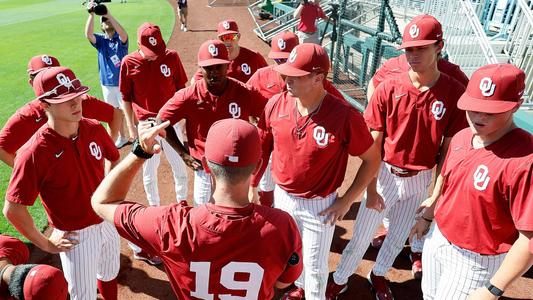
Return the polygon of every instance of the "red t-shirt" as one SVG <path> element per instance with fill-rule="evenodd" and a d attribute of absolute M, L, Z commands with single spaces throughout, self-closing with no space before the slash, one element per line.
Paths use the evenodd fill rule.
<path fill-rule="evenodd" d="M 172 288 L 179 299 L 222 299 L 222 296 L 246 299 L 271 299 L 275 293 L 273 289 L 275 282 L 292 283 L 302 272 L 301 239 L 296 225 L 291 216 L 280 210 L 253 204 L 243 208 L 231 208 L 208 204 L 194 208 L 176 204 L 160 207 L 147 207 L 134 203 L 123 203 L 115 211 L 114 222 L 120 235 L 149 252 L 161 257 Z"/>
<path fill-rule="evenodd" d="M 93 193 L 104 177 L 104 159 L 114 161 L 119 158 L 119 153 L 113 142 L 103 127 L 98 122 L 88 119 L 82 119 L 79 123 L 79 129 L 77 138 L 73 139 L 63 137 L 50 128 L 47 124 L 41 127 L 21 149 L 16 156 L 12 176 L 6 194 L 6 200 L 11 202 L 29 206 L 33 205 L 36 198 L 40 194 L 43 205 L 47 213 L 49 222 L 54 228 L 67 231 L 78 230 L 102 221 L 92 209 L 90 200 Z"/>
<path fill-rule="evenodd" d="M 247 84 L 255 88 L 267 99 L 269 99 L 273 96 L 286 90 L 285 82 L 280 73 L 274 70 L 275 65 L 271 65 L 257 70 L 248 81 Z M 332 83 L 325 78 L 323 82 L 324 86 L 324 89 L 329 93 L 338 98 L 344 99 L 343 95 L 339 92 Z"/>
<path fill-rule="evenodd" d="M 135 113 L 139 120 L 144 120 L 150 117 L 155 117 L 161 108 L 174 94 L 177 91 L 184 87 L 187 81 L 187 77 L 179 56 L 175 50 L 166 49 L 165 54 L 160 56 L 154 61 L 145 60 L 137 51 L 125 56 L 122 61 L 120 71 L 120 80 L 119 85 L 124 101 L 131 102 Z"/>
<path fill-rule="evenodd" d="M 316 19 L 321 18 L 327 18 L 324 12 L 320 6 L 313 3 L 302 4 L 304 5 L 301 11 L 300 21 L 298 25 L 298 31 L 309 33 L 313 33 L 317 31 L 316 24 Z"/>
<path fill-rule="evenodd" d="M 40 100 L 33 100 L 17 110 L 8 120 L 0 132 L 0 148 L 11 154 L 15 154 L 20 147 L 29 140 L 32 135 L 48 121 L 44 108 L 40 104 Z M 82 113 L 84 117 L 108 123 L 112 121 L 114 116 L 114 107 L 90 95 L 86 94 L 82 103 Z"/>
<path fill-rule="evenodd" d="M 433 87 L 423 92 L 414 87 L 407 72 L 406 72 L 382 82 L 376 89 L 368 106 L 365 111 L 364 116 L 368 127 L 374 130 L 384 132 L 383 149 L 383 161 L 399 167 L 414 170 L 422 170 L 431 169 L 437 162 L 441 144 L 443 137 L 451 137 L 460 130 L 468 126 L 465 112 L 458 109 L 456 105 L 458 100 L 465 90 L 462 84 L 443 73 Z"/>
<path fill-rule="evenodd" d="M 259 53 L 248 49 L 244 47 L 240 47 L 239 54 L 234 60 L 230 62 L 227 72 L 227 76 L 238 80 L 244 83 L 246 83 L 255 72 L 261 68 L 266 67 L 267 63 L 263 56 Z M 195 81 L 202 80 L 203 76 L 199 68 L 194 76 Z"/>
<path fill-rule="evenodd" d="M 466 128 L 453 137 L 448 152 L 441 174 L 445 177 L 441 196 L 438 200 L 435 212 L 435 218 L 441 232 L 450 242 L 464 249 L 486 255 L 494 255 L 508 252 L 510 248 L 518 237 L 518 230 L 525 231 L 533 231 L 533 190 L 532 186 L 533 172 L 533 136 L 522 129 L 518 128 L 511 131 L 494 143 L 483 148 L 475 149 L 471 146 L 473 135 L 470 129 Z"/>
<path fill-rule="evenodd" d="M 335 191 L 342 183 L 347 165 L 348 155 L 356 156 L 365 152 L 372 145 L 373 140 L 360 113 L 345 101 L 328 94 L 324 98 L 320 107 L 312 113 L 304 117 L 300 116 L 295 105 L 296 99 L 287 92 L 283 92 L 270 99 L 258 124 L 263 150 L 263 161 L 267 161 L 272 152 L 272 159 L 271 169 L 276 183 L 287 192 L 300 197 L 311 198 L 319 196 L 324 197 Z M 263 164 L 261 171 L 252 178 L 252 185 L 256 187 L 267 164 Z M 298 135 L 298 128 L 302 129 Z"/>
<path fill-rule="evenodd" d="M 374 87 L 376 87 L 382 82 L 388 78 L 393 76 L 407 71 L 411 69 L 410 65 L 407 61 L 405 53 L 401 55 L 396 57 L 391 58 L 384 62 L 382 66 L 377 70 L 372 79 Z M 452 63 L 447 60 L 443 59 L 439 59 L 437 65 L 438 69 L 442 72 L 455 79 L 461 83 L 466 87 L 469 80 L 466 74 L 462 71 L 458 65 Z"/>
<path fill-rule="evenodd" d="M 187 138 L 191 155 L 195 158 L 200 160 L 204 156 L 205 142 L 208 131 L 212 124 L 217 121 L 228 118 L 238 118 L 248 121 L 249 116 L 260 117 L 267 100 L 258 91 L 251 89 L 243 83 L 232 78 L 228 78 L 227 86 L 223 94 L 219 96 L 215 96 L 208 91 L 205 80 L 196 81 L 193 85 L 179 91 L 162 107 L 159 113 L 159 117 L 163 120 L 169 120 L 173 125 L 182 119 L 186 119 L 186 128 Z"/>

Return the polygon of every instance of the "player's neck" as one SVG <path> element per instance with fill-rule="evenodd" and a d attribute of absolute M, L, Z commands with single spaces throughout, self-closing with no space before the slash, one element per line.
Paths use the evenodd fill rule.
<path fill-rule="evenodd" d="M 105 34 L 107 37 L 108 38 L 112 38 L 114 35 L 116 31 L 113 29 L 109 29 L 111 30 L 107 30 L 106 29 Z"/>
<path fill-rule="evenodd" d="M 323 88 L 319 88 L 305 95 L 296 98 L 296 107 L 301 116 L 307 116 L 318 108 L 322 102 L 326 94 L 325 90 Z"/>
<path fill-rule="evenodd" d="M 220 182 L 216 183 L 213 195 L 212 196 L 215 204 L 227 207 L 245 207 L 250 204 L 248 192 L 249 192 L 249 181 L 235 184 Z"/>
<path fill-rule="evenodd" d="M 49 115 L 48 122 L 48 126 L 55 131 L 60 135 L 66 138 L 73 138 L 77 136 L 78 135 L 79 125 L 79 121 L 77 122 L 64 121 L 60 120 L 55 120 L 53 117 L 52 119 Z"/>
<path fill-rule="evenodd" d="M 474 134 L 472 141 L 472 145 L 474 149 L 477 149 L 486 147 L 496 142 L 504 136 L 511 131 L 516 128 L 516 127 L 515 123 L 511 119 L 509 123 L 505 126 L 494 132 L 489 133 L 484 135 Z M 512 119 L 512 114 L 511 117 Z"/>
<path fill-rule="evenodd" d="M 228 59 L 231 61 L 237 58 L 240 52 L 240 46 L 238 45 L 236 45 L 230 53 L 229 52 Z"/>
<path fill-rule="evenodd" d="M 412 83 L 414 87 L 421 91 L 427 90 L 434 86 L 440 77 L 440 73 L 435 62 L 435 66 L 419 71 L 409 70 L 409 76 Z"/>

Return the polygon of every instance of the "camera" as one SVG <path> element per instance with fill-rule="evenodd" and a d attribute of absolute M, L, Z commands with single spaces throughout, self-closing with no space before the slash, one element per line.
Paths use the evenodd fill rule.
<path fill-rule="evenodd" d="M 94 13 L 101 16 L 107 14 L 107 7 L 103 4 L 101 3 L 106 2 L 111 2 L 111 0 L 93 0 L 95 1 L 91 1 L 97 4 L 96 5 L 91 7 L 92 8 L 88 8 L 88 12 L 90 13 Z M 83 2 L 82 5 L 86 5 L 87 3 L 88 2 Z"/>

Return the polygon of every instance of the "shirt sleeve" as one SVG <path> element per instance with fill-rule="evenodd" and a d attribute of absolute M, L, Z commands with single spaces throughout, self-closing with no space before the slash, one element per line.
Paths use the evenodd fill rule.
<path fill-rule="evenodd" d="M 87 94 L 82 103 L 82 112 L 84 117 L 87 118 L 97 120 L 103 122 L 109 123 L 113 121 L 114 115 L 114 108 L 113 106 L 102 101 L 90 95 Z"/>
<path fill-rule="evenodd" d="M 31 137 L 42 125 L 42 123 L 23 117 L 20 113 L 16 112 L 15 114 L 10 117 L 0 132 L 0 148 L 9 153 L 15 154 L 22 145 L 28 141 Z"/>
<path fill-rule="evenodd" d="M 510 181 L 510 186 L 508 192 L 508 199 L 510 200 L 511 214 L 517 229 L 524 231 L 533 231 L 533 188 L 531 184 L 533 181 L 533 166 L 531 162 L 532 155 L 530 155 L 530 160 L 524 160 L 524 162 L 514 173 Z"/>
<path fill-rule="evenodd" d="M 452 137 L 458 132 L 469 126 L 466 119 L 466 112 L 462 110 L 455 106 L 453 111 L 451 115 L 444 134 L 445 137 Z M 458 84 L 456 93 L 453 97 L 458 100 L 465 90 L 464 86 L 457 81 L 455 79 L 454 82 Z"/>
<path fill-rule="evenodd" d="M 95 33 L 94 35 L 95 37 L 95 41 L 94 45 L 92 42 L 91 44 L 94 48 L 99 49 L 100 49 L 103 41 L 103 37 L 99 34 Z"/>
<path fill-rule="evenodd" d="M 380 84 L 377 88 L 372 96 L 371 100 L 364 112 L 364 119 L 368 128 L 372 130 L 381 131 L 385 131 L 386 123 L 386 112 L 383 103 L 389 95 L 384 84 Z"/>
<path fill-rule="evenodd" d="M 278 281 L 286 284 L 294 282 L 298 278 L 302 272 L 303 268 L 302 245 L 301 237 L 297 227 L 293 219 L 289 216 L 290 227 L 288 231 L 287 237 L 292 240 L 288 242 L 292 245 L 294 245 L 289 258 L 285 269 L 278 279 Z"/>
<path fill-rule="evenodd" d="M 6 193 L 6 200 L 15 203 L 29 206 L 33 205 L 40 191 L 41 181 L 43 176 L 40 172 L 46 169 L 46 166 L 38 165 L 35 151 L 21 151 L 15 158 L 13 172 Z"/>
<path fill-rule="evenodd" d="M 122 100 L 128 102 L 132 102 L 133 98 L 133 84 L 131 80 L 128 75 L 129 75 L 129 71 L 128 66 L 126 62 L 126 59 L 123 59 L 121 63 L 120 71 L 119 84 L 119 88 L 122 95 Z"/>
<path fill-rule="evenodd" d="M 187 103 L 184 95 L 186 91 L 183 89 L 176 92 L 173 97 L 168 100 L 158 113 L 159 118 L 164 121 L 170 121 L 171 125 L 173 125 L 181 120 L 185 118 L 187 111 Z"/>
<path fill-rule="evenodd" d="M 260 70 L 258 69 L 268 66 L 268 64 L 265 59 L 260 53 L 256 52 L 257 62 L 256 70 Z"/>
<path fill-rule="evenodd" d="M 263 112 L 258 122 L 257 126 L 260 138 L 262 151 L 262 163 L 260 168 L 257 173 L 252 175 L 251 186 L 257 187 L 260 181 L 262 176 L 265 171 L 268 164 L 273 147 L 273 137 L 269 123 L 269 115 L 272 111 L 272 107 L 269 102 L 267 107 Z M 279 95 L 277 95 L 269 101 L 278 101 L 272 99 L 278 99 Z M 268 114 L 266 113 L 268 109 Z"/>
<path fill-rule="evenodd" d="M 201 81 L 199 80 L 203 79 L 203 74 L 202 74 L 200 69 L 199 68 L 193 76 L 195 82 L 197 81 Z"/>
<path fill-rule="evenodd" d="M 318 17 L 323 19 L 326 18 L 326 15 L 323 10 L 318 4 L 317 7 Z"/>
<path fill-rule="evenodd" d="M 353 156 L 357 156 L 362 154 L 368 150 L 372 145 L 374 141 L 365 123 L 363 116 L 356 109 L 352 107 L 349 112 L 349 116 L 347 119 L 347 138 L 348 153 Z"/>
<path fill-rule="evenodd" d="M 176 89 L 176 91 L 181 89 L 184 88 L 188 80 L 185 70 L 183 66 L 180 58 L 178 54 L 176 52 L 176 58 L 177 70 L 174 75 L 174 82 Z"/>

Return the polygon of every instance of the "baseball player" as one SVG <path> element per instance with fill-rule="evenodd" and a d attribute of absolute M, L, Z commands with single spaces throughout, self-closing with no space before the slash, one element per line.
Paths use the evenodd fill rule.
<path fill-rule="evenodd" d="M 123 59 L 120 72 L 120 89 L 123 97 L 126 120 L 131 136 L 137 136 L 135 124 L 135 116 L 141 123 L 156 116 L 159 110 L 174 93 L 184 87 L 188 80 L 179 56 L 175 50 L 167 49 L 158 26 L 150 23 L 144 23 L 138 29 L 137 33 L 139 50 L 128 55 Z M 161 144 L 166 157 L 170 164 L 173 174 L 177 201 L 187 199 L 187 177 L 186 168 L 181 158 L 163 138 Z M 157 170 L 160 163 L 160 153 L 145 161 L 143 168 L 143 182 L 148 202 L 152 206 L 159 206 L 160 200 L 158 185 Z M 176 127 L 180 133 L 182 128 Z"/>
<path fill-rule="evenodd" d="M 474 72 L 466 90 L 458 102 L 458 108 L 466 111 L 469 127 L 456 134 L 452 139 L 441 174 L 438 178 L 432 195 L 421 206 L 425 211 L 413 229 L 412 235 L 423 235 L 429 230 L 424 248 L 423 263 L 429 276 L 424 276 L 422 280 L 423 299 L 465 299 L 472 293 L 471 299 L 494 299 L 501 296 L 512 280 L 526 272 L 533 262 L 533 254 L 528 251 L 529 240 L 533 235 L 533 192 L 531 181 L 533 174 L 533 135 L 515 126 L 512 115 L 518 110 L 525 87 L 525 73 L 511 64 L 492 64 L 480 68 Z"/>
<path fill-rule="evenodd" d="M 194 185 L 194 205 L 200 205 L 210 201 L 212 191 L 211 176 L 202 167 L 201 162 L 205 149 L 204 145 L 208 130 L 215 121 L 227 118 L 232 118 L 248 120 L 250 116 L 256 117 L 260 116 L 267 101 L 260 93 L 241 82 L 226 75 L 229 63 L 227 49 L 221 41 L 213 40 L 208 40 L 201 45 L 198 54 L 198 63 L 204 78 L 195 82 L 190 86 L 179 91 L 159 110 L 158 119 L 167 120 L 174 124 L 185 118 L 188 144 L 188 151 L 182 144 L 170 127 L 166 129 L 167 135 L 166 140 L 181 156 L 187 165 L 193 169 L 195 174 Z"/>
<path fill-rule="evenodd" d="M 319 0 L 301 0 L 299 6 L 294 10 L 293 15 L 294 19 L 300 18 L 300 20 L 297 29 L 297 34 L 299 38 L 300 43 L 311 43 L 320 44 L 317 26 L 316 25 L 318 19 L 322 19 L 326 21 L 330 20 L 330 18 L 326 16 L 320 5 Z"/>
<path fill-rule="evenodd" d="M 23 242 L 15 238 L 5 235 L 0 235 L 0 299 L 51 300 L 66 300 L 68 291 L 67 284 L 62 273 L 59 269 L 46 265 L 27 264 L 29 257 L 29 249 Z"/>
<path fill-rule="evenodd" d="M 370 101 L 376 87 L 386 79 L 407 71 L 411 68 L 404 53 L 402 55 L 389 59 L 380 67 L 369 82 L 367 90 L 367 100 Z M 436 66 L 440 71 L 457 80 L 465 86 L 468 84 L 468 78 L 465 73 L 461 70 L 459 66 L 452 63 L 440 57 L 440 55 Z M 423 245 L 417 238 L 411 246 L 412 272 L 415 278 L 420 279 L 422 275 L 422 269 L 421 254 Z M 372 247 L 379 249 L 383 242 L 386 236 L 389 223 L 388 217 L 385 217 L 383 223 L 386 231 L 379 231 L 374 237 L 371 243 Z"/>
<path fill-rule="evenodd" d="M 94 9 L 89 9 L 89 14 L 85 28 L 85 35 L 93 47 L 97 50 L 99 75 L 104 101 L 116 108 L 122 110 L 122 98 L 119 88 L 119 76 L 121 60 L 128 54 L 128 36 L 125 30 L 113 16 L 108 7 L 106 15 L 100 16 L 100 22 L 102 33 L 94 33 Z M 128 138 L 124 120 L 122 119 L 119 130 L 119 136 L 116 140 L 115 144 L 119 149 L 131 143 Z M 89 8 L 93 8 L 97 5 L 93 0 L 88 3 Z"/>
<path fill-rule="evenodd" d="M 188 30 L 187 26 L 188 6 L 187 0 L 177 0 L 177 3 L 176 10 L 179 16 L 180 24 L 181 22 L 180 28 L 183 32 L 187 32 Z"/>
<path fill-rule="evenodd" d="M 227 73 L 229 77 L 236 79 L 244 83 L 246 83 L 255 72 L 259 69 L 267 66 L 266 60 L 264 58 L 261 54 L 239 45 L 240 35 L 237 24 L 234 20 L 228 19 L 218 23 L 217 28 L 218 37 L 225 45 L 229 54 L 230 63 L 229 64 Z M 200 69 L 199 69 L 194 76 L 194 81 L 197 81 L 201 79 L 203 75 Z"/>
<path fill-rule="evenodd" d="M 348 278 L 355 271 L 368 247 L 373 235 L 385 215 L 390 219 L 389 232 L 382 245 L 373 268 L 368 277 L 378 300 L 394 299 L 385 275 L 402 249 L 414 221 L 416 209 L 427 196 L 432 177 L 432 169 L 437 165 L 437 174 L 439 174 L 443 156 L 451 138 L 458 131 L 466 127 L 465 115 L 457 109 L 456 104 L 465 88 L 461 83 L 441 72 L 437 68 L 437 60 L 442 48 L 442 31 L 440 23 L 433 17 L 428 15 L 421 15 L 414 18 L 405 28 L 400 48 L 405 49 L 408 62 L 411 67 L 409 71 L 384 81 L 377 88 L 364 114 L 367 125 L 371 130 L 375 142 L 383 153 L 382 164 L 376 180 L 367 188 L 367 195 L 358 212 L 354 226 L 353 237 L 345 248 L 332 280 L 328 285 L 327 299 L 333 299 L 347 289 Z"/>
<path fill-rule="evenodd" d="M 113 162 L 119 159 L 118 150 L 104 128 L 96 121 L 82 118 L 82 97 L 90 88 L 83 86 L 70 69 L 63 67 L 52 67 L 41 71 L 33 81 L 34 90 L 48 117 L 48 122 L 39 129 L 17 154 L 12 175 L 6 193 L 6 200 L 3 212 L 6 217 L 21 234 L 42 250 L 51 253 L 59 253 L 64 274 L 68 283 L 70 299 L 95 299 L 97 288 L 104 299 L 117 299 L 117 285 L 116 278 L 119 269 L 120 239 L 114 227 L 97 216 L 90 205 L 90 197 L 104 176 L 104 161 Z M 39 194 L 53 231 L 49 238 L 37 230 L 27 208 L 33 204 Z"/>
<path fill-rule="evenodd" d="M 289 215 L 279 210 L 250 203 L 248 196 L 250 176 L 260 163 L 261 148 L 257 129 L 246 121 L 237 119 L 224 119 L 213 124 L 209 130 L 205 144 L 205 154 L 203 162 L 210 170 L 216 183 L 213 198 L 214 202 L 192 208 L 183 203 L 162 207 L 148 207 L 132 202 L 123 202 L 134 177 L 144 160 L 161 149 L 154 138 L 159 134 L 164 136 L 168 121 L 156 126 L 144 124 L 139 128 L 140 141 L 133 150 L 103 182 L 93 196 L 93 208 L 105 219 L 113 222 L 123 237 L 162 257 L 173 290 L 179 299 L 272 299 L 273 287 L 284 288 L 291 284 L 302 272 L 301 250 L 302 244 L 296 225 Z"/>
<path fill-rule="evenodd" d="M 34 100 L 19 108 L 8 120 L 0 132 L 0 159 L 9 166 L 13 168 L 13 162 L 17 152 L 23 144 L 27 142 L 34 133 L 47 122 L 48 119 L 44 109 L 38 100 Z M 84 117 L 108 123 L 111 137 L 118 133 L 118 129 L 122 121 L 122 112 L 88 94 L 84 94 L 82 104 Z M 53 56 L 42 54 L 31 58 L 28 64 L 29 83 L 32 84 L 33 80 L 38 73 L 45 68 L 55 66 L 59 66 L 59 61 Z"/>
<path fill-rule="evenodd" d="M 264 162 L 272 155 L 272 172 L 276 185 L 274 193 L 274 206 L 289 213 L 295 220 L 302 236 L 304 272 L 295 283 L 296 287 L 288 291 L 283 299 L 324 299 L 328 274 L 328 257 L 336 221 L 341 220 L 357 197 L 375 175 L 379 164 L 379 155 L 368 130 L 360 113 L 346 102 L 329 94 L 324 90 L 323 81 L 329 70 L 330 62 L 325 50 L 316 44 L 300 44 L 293 49 L 286 63 L 274 68 L 285 77 L 286 91 L 271 98 L 266 106 L 258 124 L 260 130 Z M 343 181 L 347 164 L 348 155 L 359 156 L 363 161 L 355 179 L 344 196 L 338 196 L 336 191 Z M 266 166 L 263 166 L 259 173 L 254 176 L 252 183 L 254 194 L 262 174 Z"/>

